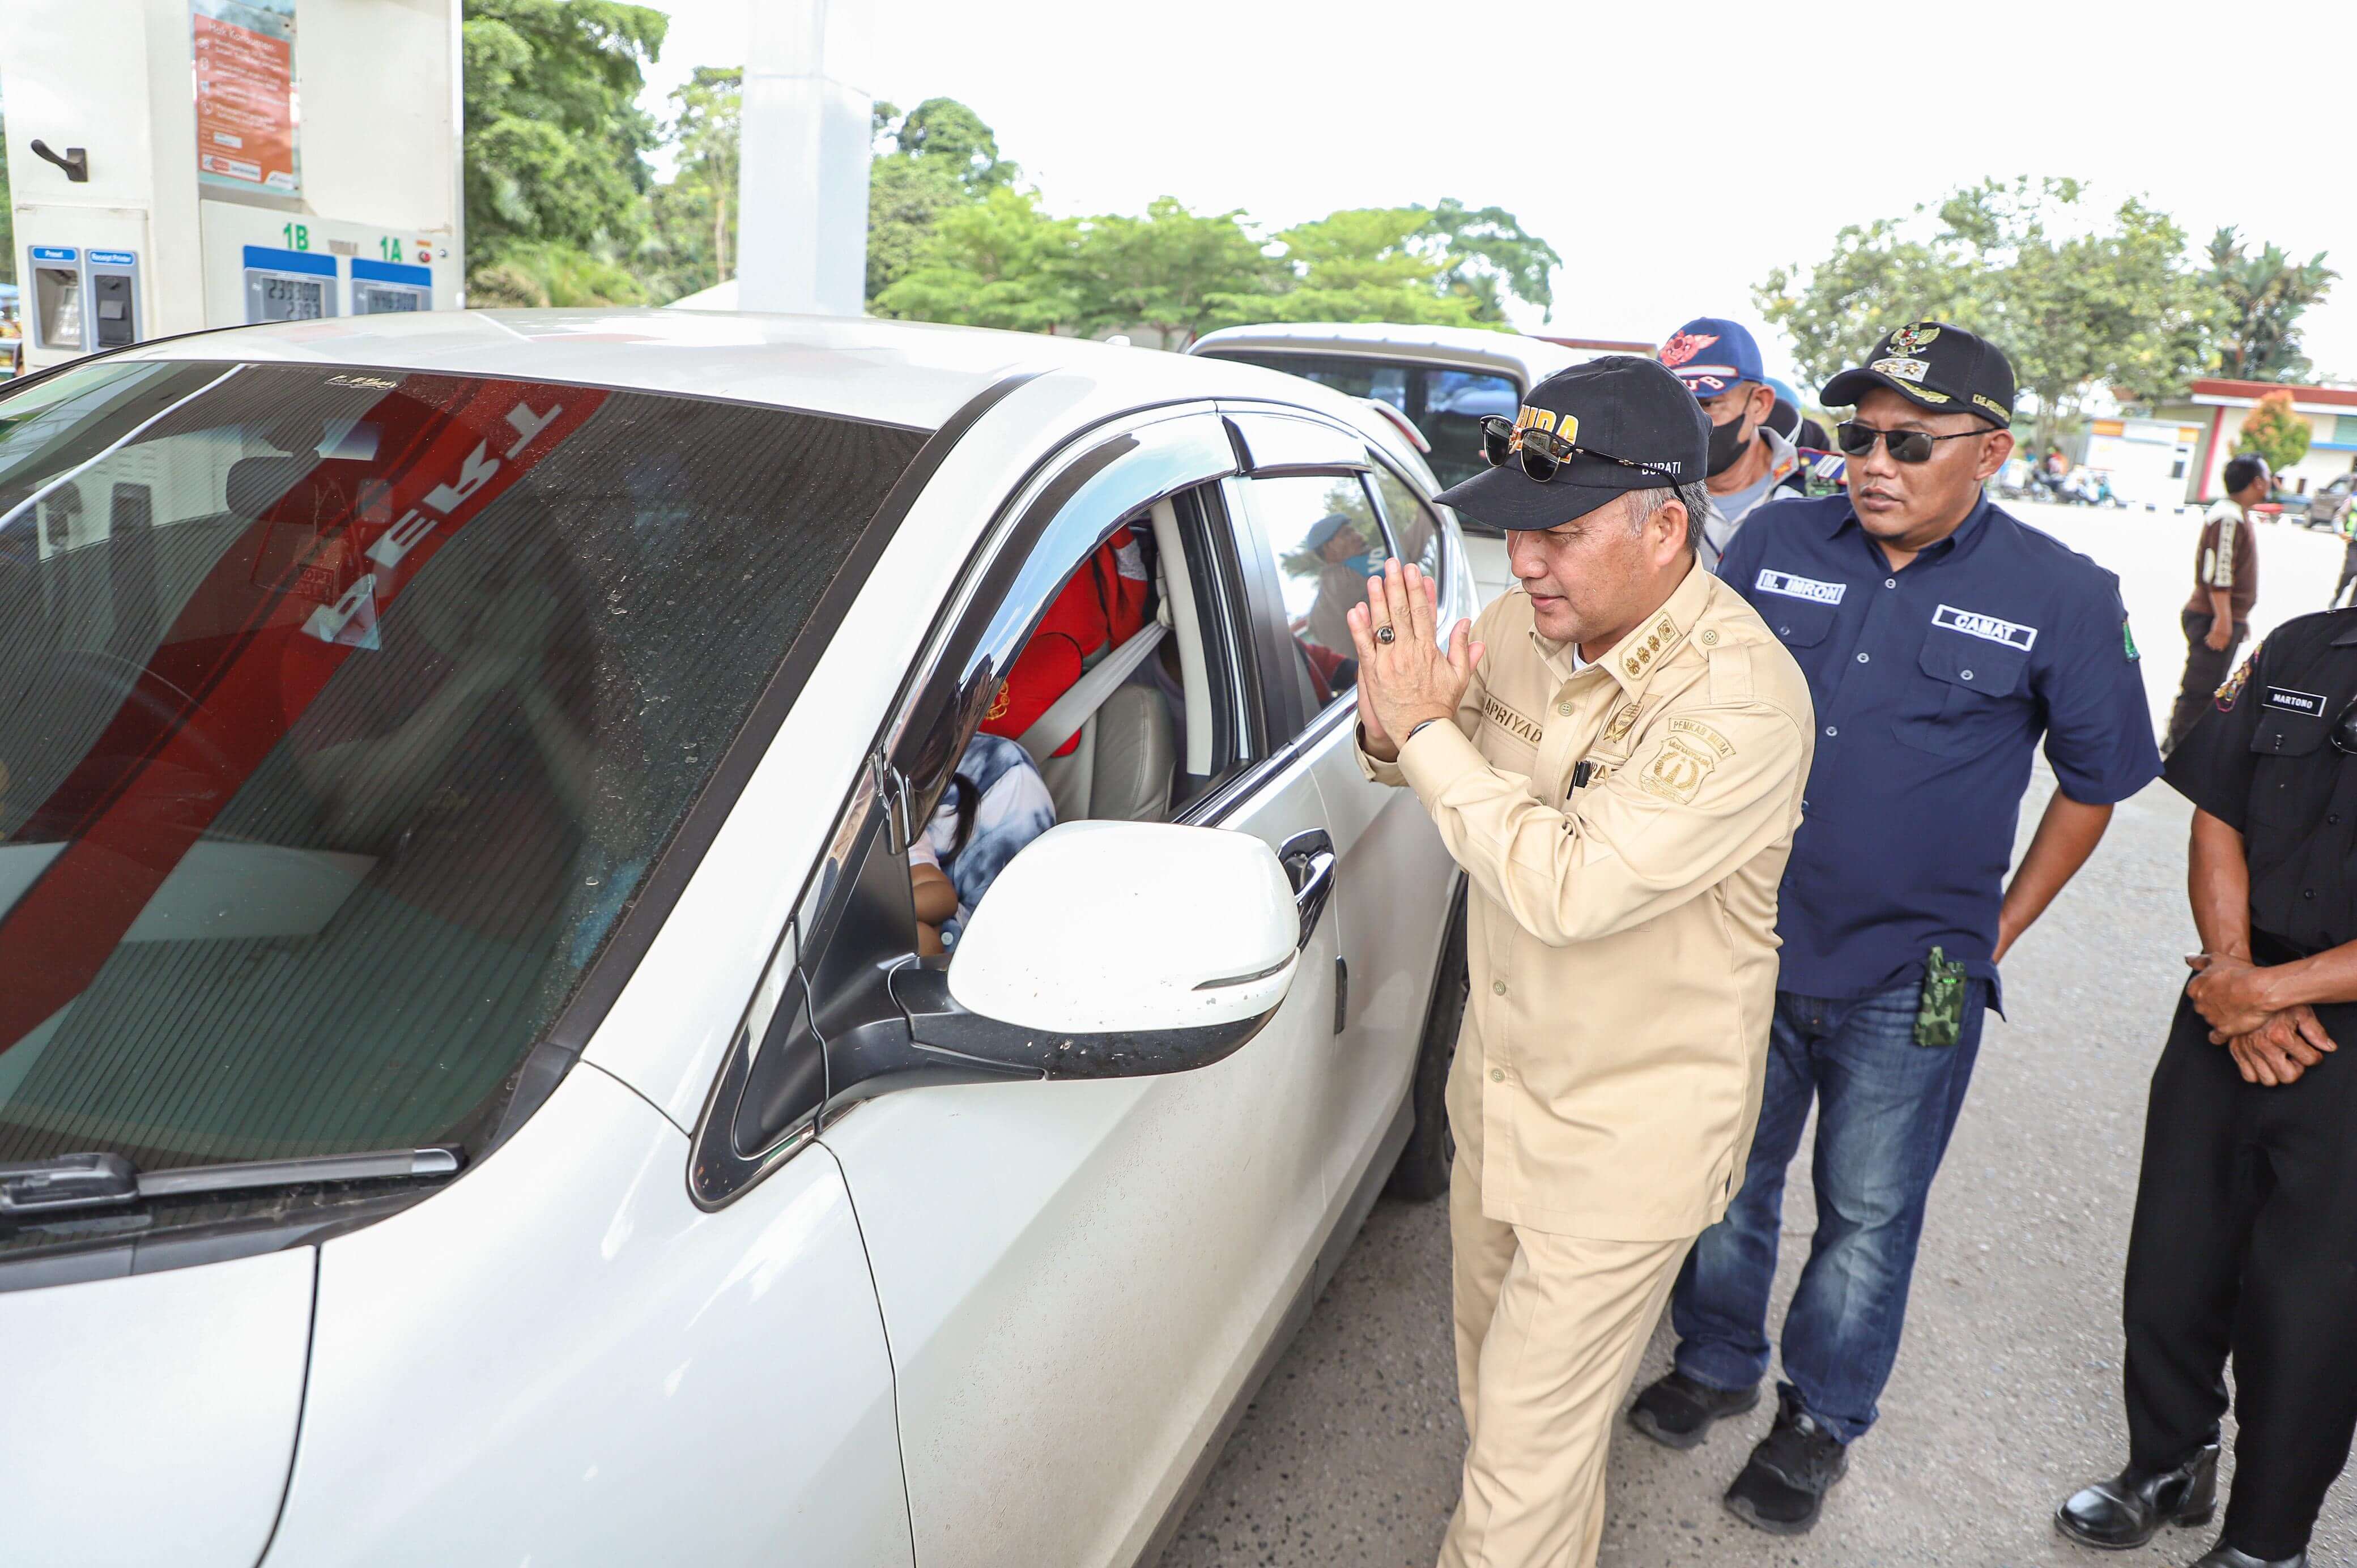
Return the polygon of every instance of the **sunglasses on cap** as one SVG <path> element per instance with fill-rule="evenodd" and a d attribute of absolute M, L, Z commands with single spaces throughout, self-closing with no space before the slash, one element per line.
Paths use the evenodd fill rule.
<path fill-rule="evenodd" d="M 1932 457 L 1935 443 L 1992 434 L 1991 429 L 1978 429 L 1940 435 L 1916 430 L 1885 430 L 1854 422 L 1845 422 L 1836 426 L 1836 443 L 1844 453 L 1852 456 L 1864 456 L 1872 451 L 1878 439 L 1883 440 L 1891 457 L 1899 463 L 1912 465 L 1921 464 Z"/>
<path fill-rule="evenodd" d="M 1492 414 L 1480 419 L 1484 457 L 1492 467 L 1502 467 L 1519 456 L 1521 468 L 1533 481 L 1549 482 L 1574 456 L 1586 456 L 1658 476 L 1665 486 L 1674 489 L 1682 482 L 1674 474 L 1657 466 L 1620 457 L 1567 441 L 1554 434 L 1533 426 L 1518 427 L 1513 420 Z"/>

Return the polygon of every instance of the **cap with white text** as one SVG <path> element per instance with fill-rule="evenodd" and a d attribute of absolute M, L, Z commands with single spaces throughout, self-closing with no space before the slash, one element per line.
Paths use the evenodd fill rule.
<path fill-rule="evenodd" d="M 1697 400 L 1708 400 L 1743 382 L 1763 383 L 1767 379 L 1763 358 L 1751 333 L 1740 324 L 1727 318 L 1698 317 L 1684 324 L 1664 342 L 1659 352 L 1660 361 L 1672 370 Z"/>

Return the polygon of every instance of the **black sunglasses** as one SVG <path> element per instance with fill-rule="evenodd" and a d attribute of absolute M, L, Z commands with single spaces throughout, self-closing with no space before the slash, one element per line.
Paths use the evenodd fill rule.
<path fill-rule="evenodd" d="M 1658 476 L 1665 486 L 1675 488 L 1682 482 L 1676 475 L 1661 467 L 1620 457 L 1566 441 L 1553 433 L 1532 426 L 1519 426 L 1505 416 L 1492 414 L 1479 420 L 1485 458 L 1492 467 L 1502 467 L 1518 456 L 1524 475 L 1540 483 L 1549 482 L 1574 456 L 1583 456 Z"/>
<path fill-rule="evenodd" d="M 1933 454 L 1934 443 L 1991 434 L 1984 428 L 1937 436 L 1922 431 L 1880 429 L 1853 422 L 1844 422 L 1836 427 L 1836 441 L 1842 451 L 1850 456 L 1864 456 L 1871 452 L 1878 439 L 1882 439 L 1894 461 L 1912 465 L 1925 463 Z"/>

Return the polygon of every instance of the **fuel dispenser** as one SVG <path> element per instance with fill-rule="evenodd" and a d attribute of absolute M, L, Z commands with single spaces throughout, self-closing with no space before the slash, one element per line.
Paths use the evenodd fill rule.
<path fill-rule="evenodd" d="M 0 55 L 28 371 L 170 333 L 241 324 L 463 307 L 460 0 L 10 0 L 10 48 Z"/>

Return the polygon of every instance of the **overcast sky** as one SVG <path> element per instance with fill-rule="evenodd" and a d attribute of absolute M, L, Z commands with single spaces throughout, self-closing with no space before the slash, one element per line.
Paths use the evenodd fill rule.
<path fill-rule="evenodd" d="M 1151 6 L 1095 0 L 898 0 L 883 9 L 853 82 L 903 107 L 939 94 L 973 106 L 1057 213 L 1134 212 L 1166 193 L 1202 211 L 1241 208 L 1271 230 L 1341 208 L 1458 199 L 1503 206 L 1562 252 L 1552 332 L 1656 341 L 1696 314 L 1755 318 L 1749 290 L 1776 264 L 1822 258 L 1841 225 L 1902 212 L 1985 175 L 2071 175 L 2093 181 L 2105 206 L 2141 192 L 2202 243 L 2222 222 L 2307 257 L 2324 248 L 2345 274 L 2330 304 L 2304 317 L 2307 349 L 2322 373 L 2357 378 L 2357 119 L 2340 68 L 2357 33 L 2349 0 L 2279 0 L 2260 8 L 2001 0 L 1902 8 L 1887 5 L 1737 5 L 1712 0 L 1534 5 L 1204 0 Z M 748 0 L 671 0 L 672 32 L 644 102 L 653 110 L 693 65 L 745 63 Z M 2264 23 L 2265 35 L 2243 43 L 2230 30 L 2237 16 Z M 1763 336 L 1772 369 L 1790 372 L 1785 349 Z"/>

